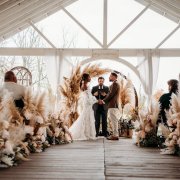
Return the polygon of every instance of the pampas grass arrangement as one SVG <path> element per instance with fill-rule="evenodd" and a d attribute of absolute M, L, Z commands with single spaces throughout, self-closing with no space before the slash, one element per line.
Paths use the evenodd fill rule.
<path fill-rule="evenodd" d="M 64 84 L 62 85 L 60 85 L 60 92 L 63 97 L 63 101 L 62 102 L 63 106 L 62 111 L 63 109 L 63 117 L 68 125 L 69 128 L 78 117 L 78 110 L 77 112 L 78 103 L 80 92 L 80 83 L 83 73 L 87 73 L 90 74 L 91 78 L 100 76 L 106 73 L 110 72 L 110 70 L 101 68 L 99 64 L 93 65 L 89 64 L 83 68 L 81 64 L 79 64 L 73 69 L 69 78 L 64 78 Z"/>
<path fill-rule="evenodd" d="M 132 132 L 133 126 L 131 121 L 131 117 L 128 117 L 127 114 L 131 115 L 130 114 L 130 109 L 135 109 L 135 98 L 134 87 L 130 79 L 126 79 L 122 77 L 118 79 L 118 82 L 120 86 L 119 95 L 119 100 L 118 98 L 119 104 L 119 108 L 121 112 L 121 117 L 119 121 L 119 132 L 120 136 L 132 137 Z M 126 116 L 124 114 L 125 112 Z"/>
<path fill-rule="evenodd" d="M 158 141 L 157 132 L 157 122 L 160 110 L 160 106 L 159 102 L 158 102 L 154 99 L 152 99 L 147 110 L 143 110 L 139 111 L 139 117 L 140 119 L 138 123 L 139 125 L 140 126 L 136 127 L 136 143 L 138 146 L 145 147 L 154 147 L 158 146 Z"/>
<path fill-rule="evenodd" d="M 40 93 L 35 93 L 30 89 L 28 88 L 25 93 L 24 100 L 24 108 L 20 111 L 15 105 L 13 101 L 9 92 L 0 90 L 0 167 L 7 167 L 15 165 L 20 161 L 25 161 L 29 160 L 28 157 L 30 153 L 37 152 L 41 152 L 52 144 L 51 141 L 47 141 L 54 138 L 54 135 L 60 142 L 60 143 L 56 141 L 55 144 L 68 143 L 72 141 L 66 139 L 71 136 L 69 133 L 68 128 L 61 122 L 57 122 L 52 115 L 52 111 L 49 110 L 49 99 L 47 94 L 39 92 Z M 49 129 L 53 130 L 49 133 Z"/>
<path fill-rule="evenodd" d="M 180 93 L 176 94 L 172 94 L 171 98 L 171 105 L 169 111 L 166 112 L 167 118 L 168 119 L 167 121 L 168 127 L 162 126 L 162 133 L 165 137 L 166 139 L 164 144 L 165 148 L 163 149 L 161 149 L 161 154 L 171 154 L 180 156 Z"/>
<path fill-rule="evenodd" d="M 120 78 L 120 80 L 118 80 L 120 86 L 119 95 L 119 102 L 122 112 L 123 115 L 123 110 L 126 104 L 127 106 L 128 104 L 132 106 L 134 109 L 135 105 L 135 99 L 134 88 L 131 80 L 130 79 Z"/>

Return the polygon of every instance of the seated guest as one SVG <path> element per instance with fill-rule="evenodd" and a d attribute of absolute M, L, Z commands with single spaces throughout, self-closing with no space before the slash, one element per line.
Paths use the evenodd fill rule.
<path fill-rule="evenodd" d="M 161 123 L 161 122 L 165 124 L 166 126 L 167 124 L 167 119 L 165 110 L 169 110 L 171 103 L 171 101 L 170 103 L 172 93 L 173 93 L 177 94 L 178 92 L 178 80 L 174 79 L 172 79 L 167 82 L 169 87 L 168 86 L 169 93 L 164 94 L 160 97 L 159 101 L 161 110 L 160 111 L 159 118 L 158 122 Z"/>
<path fill-rule="evenodd" d="M 11 93 L 15 103 L 16 107 L 21 108 L 25 107 L 24 106 L 23 98 L 25 93 L 25 87 L 21 85 L 17 84 L 17 79 L 14 73 L 12 72 L 14 71 L 7 71 L 5 74 L 3 88 L 6 89 Z"/>

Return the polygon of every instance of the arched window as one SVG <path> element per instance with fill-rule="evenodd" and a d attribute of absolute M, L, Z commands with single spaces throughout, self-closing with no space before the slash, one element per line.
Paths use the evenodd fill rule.
<path fill-rule="evenodd" d="M 32 76 L 30 71 L 26 68 L 22 66 L 18 66 L 11 69 L 11 71 L 13 71 L 17 78 L 17 82 L 20 84 L 24 86 L 30 86 L 32 83 Z"/>

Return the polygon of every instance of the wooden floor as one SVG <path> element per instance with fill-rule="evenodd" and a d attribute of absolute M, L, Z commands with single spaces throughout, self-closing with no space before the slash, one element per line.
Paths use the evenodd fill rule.
<path fill-rule="evenodd" d="M 102 138 L 95 141 L 78 141 L 71 144 L 57 146 L 53 146 L 46 150 L 46 152 L 33 154 L 30 156 L 31 160 L 27 162 L 22 162 L 19 166 L 6 169 L 0 169 L 0 179 L 5 180 L 15 179 L 22 180 L 35 180 L 35 179 L 39 180 L 43 179 L 47 180 L 56 179 L 84 179 L 99 180 L 103 179 L 112 180 L 151 180 L 162 180 L 160 179 L 167 180 L 180 179 L 180 158 L 178 157 L 167 155 L 160 155 L 158 149 L 146 148 L 139 148 L 132 144 L 131 139 L 121 139 L 118 141 L 108 141 Z"/>

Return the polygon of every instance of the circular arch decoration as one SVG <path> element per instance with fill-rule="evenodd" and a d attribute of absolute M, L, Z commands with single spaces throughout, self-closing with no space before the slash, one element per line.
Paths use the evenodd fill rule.
<path fill-rule="evenodd" d="M 13 71 L 17 78 L 17 82 L 22 85 L 25 86 L 31 86 L 32 84 L 32 75 L 30 71 L 26 68 L 22 66 L 18 66 L 11 69 L 11 71 Z"/>
<path fill-rule="evenodd" d="M 140 81 L 141 81 L 140 75 L 136 68 L 137 67 L 135 67 L 131 64 L 125 60 L 121 58 L 108 58 L 108 59 L 103 57 L 101 58 L 95 58 L 97 59 L 89 58 L 84 60 L 81 64 L 84 65 L 91 62 L 98 61 L 103 59 L 112 60 L 123 64 L 128 67 L 136 74 Z M 138 97 L 137 92 L 134 86 L 135 100 L 135 107 L 138 107 Z M 121 74 L 126 80 L 127 77 L 125 75 Z M 143 86 L 145 85 L 141 82 L 143 85 Z"/>
<path fill-rule="evenodd" d="M 115 61 L 123 64 L 128 67 L 136 74 L 139 79 L 140 80 L 141 80 L 140 77 L 140 75 L 136 68 L 137 67 L 135 67 L 131 64 L 125 60 L 121 58 L 115 58 L 117 59 L 111 58 L 106 59 L 108 58 L 99 58 L 97 59 L 89 58 L 84 60 L 83 59 L 82 65 L 95 61 L 98 61 L 104 59 Z"/>

